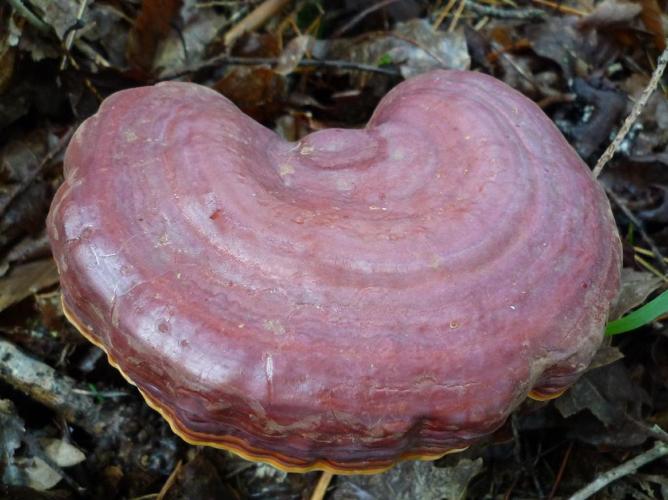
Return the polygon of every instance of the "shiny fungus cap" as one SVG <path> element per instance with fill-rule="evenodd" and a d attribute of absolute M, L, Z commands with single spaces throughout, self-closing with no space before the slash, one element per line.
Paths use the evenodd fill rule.
<path fill-rule="evenodd" d="M 65 154 L 65 181 L 54 199 L 48 221 L 49 236 L 60 273 L 64 308 L 73 325 L 108 354 L 109 359 L 186 441 L 220 447 L 292 471 L 372 472 L 382 470 L 404 458 L 433 458 L 464 447 L 495 430 L 525 397 L 548 398 L 560 394 L 585 370 L 602 339 L 610 303 L 619 289 L 620 243 L 607 199 L 588 169 L 537 105 L 494 78 L 473 72 L 434 71 L 399 84 L 381 102 L 365 128 L 319 130 L 291 144 L 251 119 L 220 94 L 197 84 L 171 82 L 118 92 L 105 100 L 97 114 L 80 126 Z"/>

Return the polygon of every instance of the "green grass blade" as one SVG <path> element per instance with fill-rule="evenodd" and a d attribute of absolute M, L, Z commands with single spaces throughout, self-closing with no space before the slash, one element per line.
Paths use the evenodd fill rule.
<path fill-rule="evenodd" d="M 607 324 L 606 329 L 606 335 L 610 336 L 626 332 L 640 327 L 649 323 L 662 315 L 668 313 L 668 291 L 665 291 L 654 299 L 649 302 L 638 309 L 623 317 Z"/>

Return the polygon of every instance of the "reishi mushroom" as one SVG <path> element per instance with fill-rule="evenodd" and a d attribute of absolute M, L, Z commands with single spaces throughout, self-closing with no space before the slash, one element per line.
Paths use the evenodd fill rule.
<path fill-rule="evenodd" d="M 466 446 L 495 430 L 527 395 L 540 399 L 558 396 L 586 369 L 602 338 L 609 307 L 619 288 L 620 242 L 607 199 L 584 164 L 537 105 L 495 78 L 472 72 L 434 71 L 400 83 L 381 101 L 365 129 L 317 131 L 291 144 L 243 114 L 227 98 L 198 84 L 170 82 L 118 92 L 105 100 L 97 113 L 80 126 L 65 154 L 65 180 L 54 199 L 48 219 L 49 236 L 60 274 L 64 309 L 69 320 L 95 344 L 185 441 L 228 449 L 248 459 L 264 461 L 291 472 L 323 469 L 338 472 L 378 472 L 405 458 L 432 459 Z"/>

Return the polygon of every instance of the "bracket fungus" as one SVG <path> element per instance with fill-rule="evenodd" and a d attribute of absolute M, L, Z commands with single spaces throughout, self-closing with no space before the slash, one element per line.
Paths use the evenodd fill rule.
<path fill-rule="evenodd" d="M 172 82 L 117 92 L 78 129 L 65 154 L 65 179 L 52 204 L 47 227 L 61 278 L 64 310 L 72 323 L 88 338 L 107 352 L 109 359 L 186 441 L 229 449 L 248 459 L 266 461 L 288 471 L 323 469 L 339 472 L 379 471 L 406 457 L 431 459 L 466 446 L 496 429 L 525 397 L 555 398 L 585 370 L 602 339 L 609 306 L 619 287 L 620 243 L 607 199 L 584 164 L 541 110 L 527 98 L 491 77 L 471 72 L 436 71 L 402 82 L 382 100 L 365 129 L 327 129 L 290 144 L 240 112 L 228 99 L 201 85 Z"/>

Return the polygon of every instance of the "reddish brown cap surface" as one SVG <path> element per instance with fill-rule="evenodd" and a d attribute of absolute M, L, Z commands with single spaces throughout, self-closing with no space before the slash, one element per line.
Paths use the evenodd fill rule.
<path fill-rule="evenodd" d="M 98 113 L 79 128 L 66 153 L 64 182 L 52 205 L 47 226 L 60 272 L 65 310 L 78 329 L 107 352 L 111 360 L 185 440 L 218 446 L 292 470 L 323 468 L 341 471 L 379 470 L 407 457 L 432 458 L 465 446 L 495 429 L 532 390 L 535 397 L 557 395 L 585 369 L 601 341 L 609 305 L 619 288 L 620 244 L 607 200 L 585 166 L 538 106 L 492 77 L 470 72 L 436 71 L 402 83 L 384 98 L 365 130 L 329 129 L 290 144 L 241 113 L 231 102 L 210 89 L 189 83 L 167 83 L 120 92 L 105 100 Z"/>

